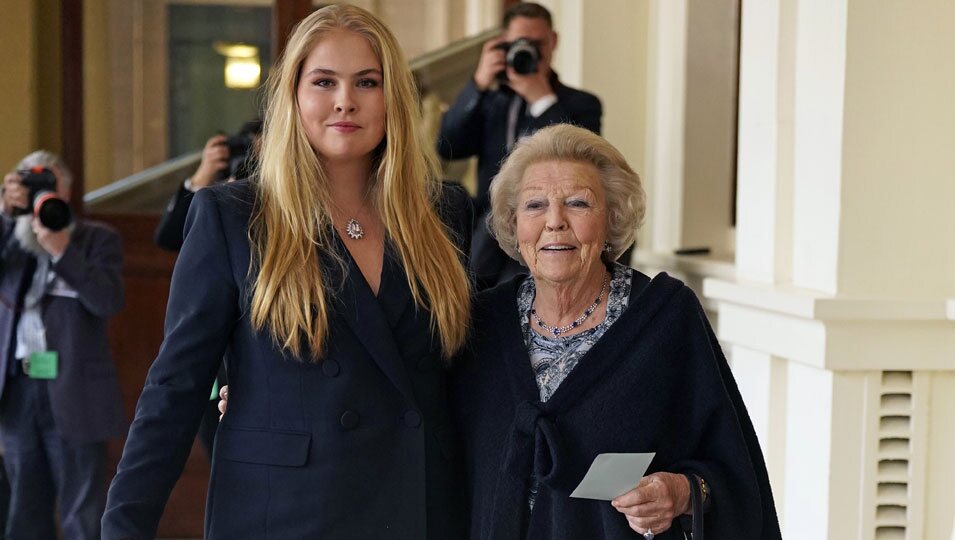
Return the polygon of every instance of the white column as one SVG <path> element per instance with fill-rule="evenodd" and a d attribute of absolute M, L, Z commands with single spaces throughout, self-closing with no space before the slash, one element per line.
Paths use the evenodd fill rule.
<path fill-rule="evenodd" d="M 841 197 L 840 184 L 842 165 L 842 135 L 846 63 L 847 0 L 811 0 L 799 2 L 796 23 L 796 41 L 794 171 L 793 213 L 794 217 L 793 246 L 793 279 L 798 286 L 836 293 L 838 261 L 838 233 Z"/>
<path fill-rule="evenodd" d="M 943 2 L 873 3 L 838 0 L 771 0 L 744 3 L 741 61 L 737 280 L 707 280 L 705 294 L 719 305 L 719 334 L 734 350 L 734 368 L 767 451 L 786 537 L 878 539 L 950 538 L 955 502 L 951 483 L 955 473 L 955 426 L 948 413 L 955 408 L 955 311 L 955 250 L 947 232 L 955 229 L 955 100 L 955 65 L 949 60 L 955 47 L 955 4 Z M 785 394 L 767 399 L 764 388 L 775 381 L 773 361 L 785 362 Z M 781 466 L 765 408 L 771 425 L 785 425 Z"/>
<path fill-rule="evenodd" d="M 653 251 L 670 253 L 680 246 L 682 233 L 683 186 L 686 62 L 687 0 L 651 0 L 649 12 L 650 23 L 648 53 L 647 126 L 645 179 L 648 195 L 648 210 L 645 248 Z"/>
<path fill-rule="evenodd" d="M 785 475 L 786 437 L 787 430 L 786 415 L 788 401 L 788 384 L 787 361 L 760 351 L 737 345 L 731 346 L 732 369 L 760 442 L 774 490 L 775 504 L 780 513 L 784 510 L 785 493 L 781 488 L 784 484 Z"/>
<path fill-rule="evenodd" d="M 767 0 L 763 2 L 744 2 L 741 32 L 737 174 L 737 220 L 736 259 L 737 273 L 741 278 L 766 283 L 788 280 L 791 266 L 792 196 L 792 88 L 794 49 L 791 15 L 787 12 L 795 5 L 795 0 Z"/>

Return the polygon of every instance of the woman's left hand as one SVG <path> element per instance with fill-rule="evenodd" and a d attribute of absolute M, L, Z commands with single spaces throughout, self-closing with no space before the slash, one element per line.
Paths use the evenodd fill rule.
<path fill-rule="evenodd" d="M 655 535 L 670 529 L 673 520 L 680 515 L 688 512 L 690 508 L 690 487 L 687 479 L 684 475 L 664 472 L 657 472 L 642 478 L 637 487 L 613 500 L 611 504 L 626 517 L 631 528 L 641 535 L 651 530 Z"/>

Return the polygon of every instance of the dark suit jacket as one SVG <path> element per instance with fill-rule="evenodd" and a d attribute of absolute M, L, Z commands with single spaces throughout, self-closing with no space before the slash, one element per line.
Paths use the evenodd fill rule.
<path fill-rule="evenodd" d="M 160 221 L 154 234 L 154 240 L 157 246 L 166 250 L 178 252 L 181 248 L 183 243 L 183 232 L 187 215 L 194 193 L 181 184 L 176 192 L 171 198 L 161 216 Z"/>
<path fill-rule="evenodd" d="M 507 155 L 507 117 L 514 93 L 505 87 L 501 90 L 480 92 L 471 79 L 464 87 L 451 107 L 442 118 L 438 147 L 439 154 L 445 159 L 454 160 L 478 156 L 478 186 L 474 203 L 476 216 L 471 263 L 481 289 L 495 285 L 525 270 L 500 250 L 495 239 L 490 236 L 485 226 L 485 217 L 489 209 L 488 187 Z M 525 114 L 526 104 L 522 106 L 517 128 L 520 136 L 532 134 L 543 127 L 559 123 L 571 123 L 600 134 L 602 106 L 598 98 L 592 94 L 563 85 L 553 73 L 551 83 L 558 101 L 537 118 Z"/>
<path fill-rule="evenodd" d="M 42 315 L 47 334 L 47 346 L 59 354 L 59 376 L 50 382 L 49 391 L 52 412 L 57 430 L 66 441 L 79 444 L 105 440 L 123 433 L 125 424 L 116 370 L 109 351 L 107 336 L 107 319 L 121 309 L 124 299 L 122 276 L 122 249 L 119 235 L 105 225 L 92 222 L 78 221 L 67 249 L 53 267 L 54 272 L 76 293 L 76 297 L 47 294 L 41 302 Z M 22 250 L 11 234 L 13 221 L 5 219 L 0 223 L 0 237 L 5 239 L 0 256 L 0 296 L 4 300 L 0 305 L 0 397 L 7 382 L 9 370 L 16 348 L 16 329 L 24 293 L 32 277 L 31 255 Z"/>
<path fill-rule="evenodd" d="M 471 540 L 574 540 L 583 539 L 630 540 L 639 536 L 607 501 L 569 498 L 599 453 L 656 452 L 648 472 L 696 473 L 706 479 L 711 489 L 712 507 L 705 515 L 706 540 L 769 540 L 781 538 L 766 469 L 757 438 L 731 372 L 693 292 L 681 282 L 662 273 L 651 280 L 635 271 L 628 308 L 585 355 L 548 401 L 543 404 L 524 342 L 517 305 L 517 288 L 523 276 L 478 295 L 473 323 L 476 333 L 471 358 L 463 360 L 452 389 L 458 421 L 463 430 L 472 516 Z M 532 475 L 540 482 L 533 511 L 528 515 L 528 481 Z M 684 539 L 679 520 L 657 539 Z"/>
<path fill-rule="evenodd" d="M 346 264 L 345 278 L 326 254 L 321 255 L 331 283 L 342 283 L 333 294 L 326 353 L 318 363 L 284 355 L 267 333 L 253 330 L 249 322 L 249 222 L 254 190 L 245 181 L 206 188 L 195 194 L 186 227 L 186 238 L 175 268 L 166 319 L 165 340 L 147 378 L 103 518 L 103 539 L 152 538 L 171 489 L 180 475 L 221 360 L 224 355 L 230 378 L 230 404 L 217 433 L 206 512 L 206 538 L 215 539 L 457 539 L 466 534 L 465 515 L 439 340 L 431 334 L 428 310 L 414 306 L 402 267 L 389 247 L 386 255 L 377 299 L 343 246 L 337 246 Z M 440 206 L 442 217 L 465 249 L 470 225 L 469 198 L 461 188 L 447 188 Z"/>

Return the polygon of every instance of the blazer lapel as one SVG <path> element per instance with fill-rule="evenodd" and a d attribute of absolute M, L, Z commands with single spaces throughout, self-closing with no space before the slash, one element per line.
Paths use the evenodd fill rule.
<path fill-rule="evenodd" d="M 407 282 L 407 277 L 396 249 L 391 241 L 386 239 L 385 246 L 380 288 L 377 300 L 379 306 L 388 306 L 382 310 L 387 311 L 386 316 L 390 313 L 392 318 L 392 326 L 403 318 L 408 311 L 417 310 L 411 290 Z"/>
<path fill-rule="evenodd" d="M 365 280 L 357 264 L 339 240 L 338 245 L 345 258 L 347 274 L 342 281 L 342 288 L 340 298 L 340 312 L 360 342 L 370 354 L 382 371 L 402 394 L 410 404 L 417 406 L 412 387 L 412 383 L 399 353 L 393 332 L 377 299 Z M 335 266 L 333 262 L 325 268 Z"/>

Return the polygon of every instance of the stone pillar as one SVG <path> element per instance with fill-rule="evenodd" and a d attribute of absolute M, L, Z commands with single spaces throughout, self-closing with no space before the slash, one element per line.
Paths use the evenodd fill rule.
<path fill-rule="evenodd" d="M 785 537 L 881 539 L 951 538 L 955 492 L 949 488 L 955 473 L 955 424 L 948 417 L 955 401 L 955 335 L 950 298 L 955 297 L 955 248 L 947 231 L 955 230 L 955 101 L 951 98 L 955 85 L 955 4 L 940 2 L 875 3 L 840 0 L 771 0 L 743 3 L 741 47 L 736 259 L 736 280 L 707 280 L 705 294 L 719 304 L 719 336 L 733 348 L 734 368 L 766 452 Z"/>

